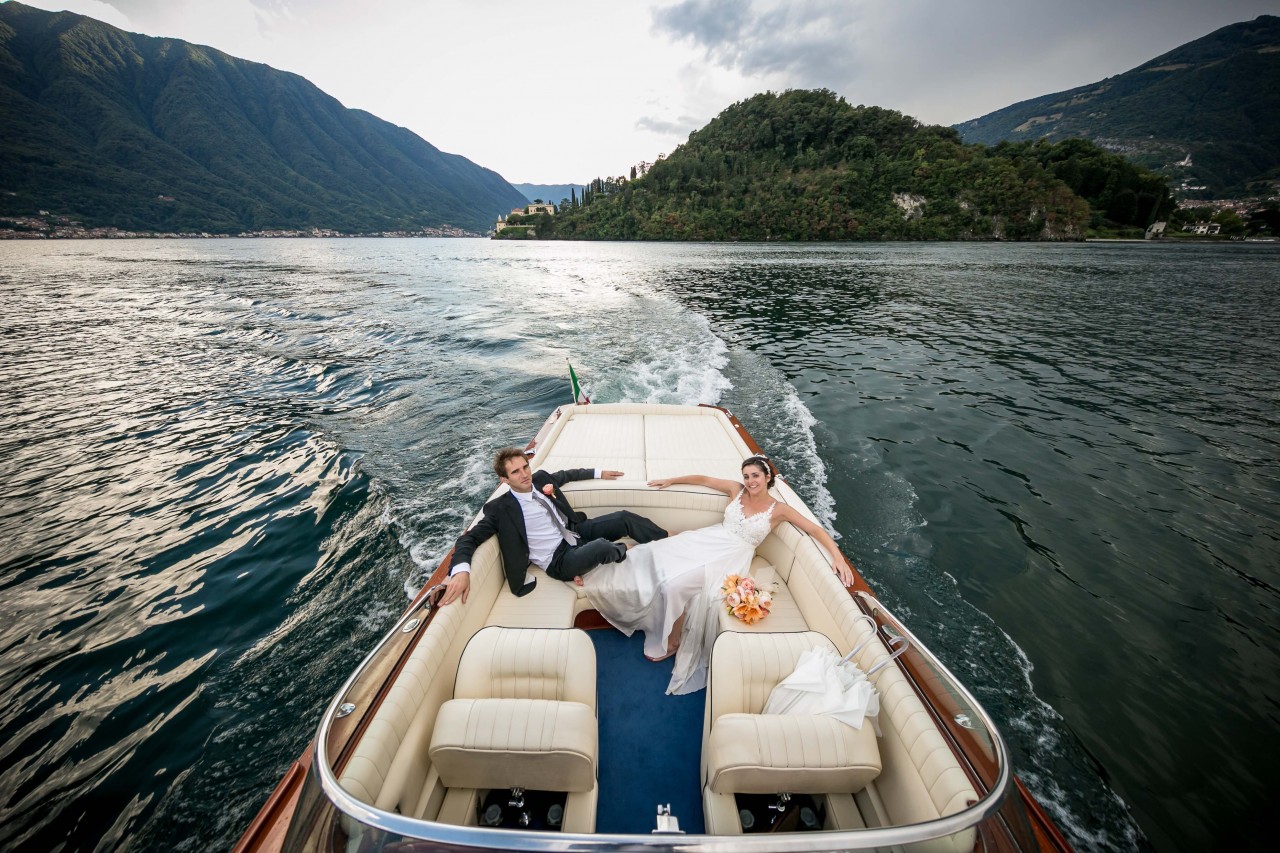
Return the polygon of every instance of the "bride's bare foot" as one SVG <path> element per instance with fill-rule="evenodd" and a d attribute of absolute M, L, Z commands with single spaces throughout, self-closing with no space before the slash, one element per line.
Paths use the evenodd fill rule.
<path fill-rule="evenodd" d="M 646 655 L 646 659 L 656 663 L 667 659 L 673 656 L 679 648 L 680 642 L 680 630 L 683 624 L 684 616 L 682 615 L 675 624 L 668 640 L 666 654 L 661 657 L 655 658 Z"/>
<path fill-rule="evenodd" d="M 573 584 L 580 587 L 584 586 L 584 580 L 582 576 L 575 576 L 573 579 Z"/>

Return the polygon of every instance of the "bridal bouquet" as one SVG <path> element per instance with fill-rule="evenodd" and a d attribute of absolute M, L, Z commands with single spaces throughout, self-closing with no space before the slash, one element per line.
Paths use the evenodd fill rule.
<path fill-rule="evenodd" d="M 721 596 L 729 613 L 748 624 L 754 624 L 768 615 L 772 602 L 772 595 L 775 585 L 760 585 L 751 577 L 732 574 L 725 578 L 721 590 Z"/>

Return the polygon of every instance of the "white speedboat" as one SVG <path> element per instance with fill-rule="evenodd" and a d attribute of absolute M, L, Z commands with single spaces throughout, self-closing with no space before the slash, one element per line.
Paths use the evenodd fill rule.
<path fill-rule="evenodd" d="M 1013 773 L 1001 735 L 968 690 L 881 603 L 861 576 L 846 590 L 833 573 L 826 553 L 805 534 L 784 522 L 757 548 L 751 575 L 778 585 L 768 617 L 749 626 L 725 612 L 712 653 L 708 689 L 688 697 L 663 696 L 664 680 L 644 682 L 662 666 L 642 660 L 637 639 L 627 640 L 598 617 L 578 588 L 541 574 L 534 592 L 518 598 L 506 587 L 495 538 L 477 550 L 468 602 L 436 606 L 450 561 L 447 557 L 405 613 L 335 695 L 306 754 L 293 765 L 241 840 L 237 850 L 824 851 L 873 850 L 1070 850 L 1067 842 Z M 598 467 L 625 471 L 624 479 L 579 481 L 564 488 L 577 510 L 593 515 L 632 508 L 675 533 L 720 522 L 727 498 L 697 485 L 650 490 L 647 480 L 696 473 L 737 480 L 742 460 L 760 450 L 733 415 L 717 407 L 594 404 L 560 407 L 529 445 L 534 469 Z M 806 649 L 820 647 L 849 655 L 875 686 L 879 701 L 877 725 L 850 726 L 821 715 L 761 713 L 770 693 Z M 807 516 L 813 515 L 780 476 L 772 495 Z"/>

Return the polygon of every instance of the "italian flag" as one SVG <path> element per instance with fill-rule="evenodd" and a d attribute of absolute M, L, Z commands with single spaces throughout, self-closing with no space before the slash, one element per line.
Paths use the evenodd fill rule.
<path fill-rule="evenodd" d="M 575 404 L 589 404 L 590 400 L 583 391 L 571 363 L 568 363 L 571 389 Z"/>

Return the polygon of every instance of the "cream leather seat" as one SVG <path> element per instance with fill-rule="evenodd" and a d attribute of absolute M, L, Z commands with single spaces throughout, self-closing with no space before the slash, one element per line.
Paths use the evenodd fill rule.
<path fill-rule="evenodd" d="M 532 592 L 520 597 L 515 596 L 504 581 L 486 621 L 486 625 L 513 628 L 548 628 L 559 629 L 572 627 L 580 587 L 550 578 L 542 569 L 530 565 L 526 570 L 537 582 Z"/>
<path fill-rule="evenodd" d="M 594 832 L 598 737 L 595 690 L 595 653 L 591 641 L 582 630 L 487 627 L 477 632 L 462 653 L 452 701 L 445 702 L 438 713 L 429 748 L 431 764 L 449 791 L 439 817 L 444 822 L 475 823 L 474 808 L 479 791 L 520 787 L 536 790 L 568 792 L 563 827 L 567 832 Z"/>
<path fill-rule="evenodd" d="M 748 572 L 762 586 L 776 585 L 772 596 L 773 602 L 768 617 L 751 625 L 734 616 L 725 607 L 719 610 L 720 630 L 753 633 L 803 632 L 808 630 L 809 626 L 785 583 L 781 581 L 773 565 L 760 556 L 755 556 Z"/>
<path fill-rule="evenodd" d="M 736 834 L 742 832 L 733 793 L 849 794 L 862 790 L 881 773 L 881 760 L 874 727 L 868 723 L 857 729 L 824 715 L 765 715 L 761 713 L 773 688 L 792 671 L 803 651 L 818 646 L 836 649 L 824 635 L 808 631 L 792 633 L 759 633 L 725 632 L 716 640 L 711 657 L 703 778 L 707 831 L 712 834 Z"/>

